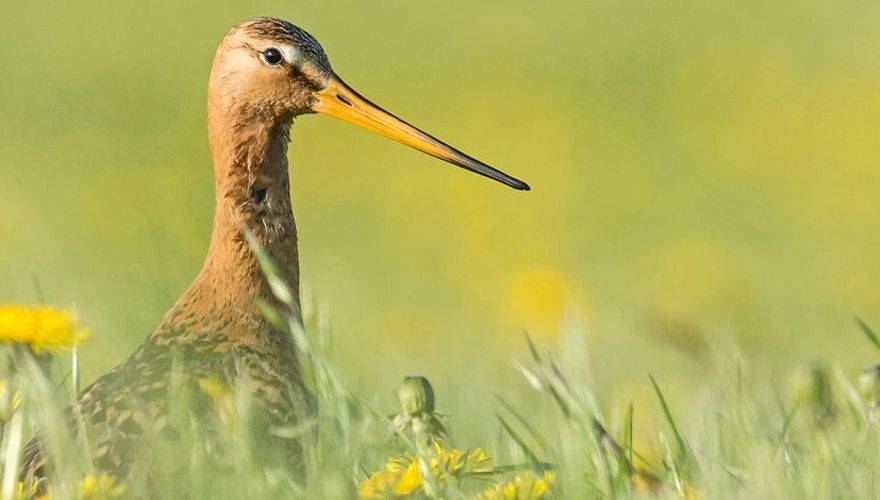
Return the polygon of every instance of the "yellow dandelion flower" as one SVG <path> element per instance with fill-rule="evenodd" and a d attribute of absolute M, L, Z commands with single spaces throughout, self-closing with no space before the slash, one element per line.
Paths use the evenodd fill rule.
<path fill-rule="evenodd" d="M 399 474 L 399 478 L 394 489 L 395 496 L 405 496 L 413 493 L 422 488 L 424 483 L 419 464 L 417 460 L 412 460 L 406 468 Z"/>
<path fill-rule="evenodd" d="M 87 475 L 80 481 L 78 499 L 81 500 L 115 500 L 121 498 L 125 490 L 125 485 L 118 482 L 117 478 L 111 475 L 103 474 L 98 475 Z"/>
<path fill-rule="evenodd" d="M 359 485 L 358 493 L 359 499 L 379 499 L 393 497 L 404 498 L 421 491 L 426 487 L 419 456 L 409 455 L 400 455 L 389 459 L 384 470 L 376 473 Z M 423 458 L 435 481 L 440 483 L 456 481 L 466 477 L 477 477 L 490 475 L 495 473 L 491 465 L 492 458 L 479 448 L 471 451 L 444 448 L 439 441 L 434 441 L 433 445 Z"/>
<path fill-rule="evenodd" d="M 477 500 L 541 500 L 550 498 L 552 485 L 555 481 L 555 473 L 547 471 L 540 477 L 533 475 L 518 475 L 510 481 L 506 483 L 495 485 L 476 496 Z"/>
<path fill-rule="evenodd" d="M 421 468 L 417 457 L 406 457 L 402 456 L 390 459 L 386 466 L 386 470 L 380 471 L 374 474 L 360 484 L 358 490 L 358 498 L 362 500 L 375 500 L 389 498 L 406 498 L 421 490 L 424 484 Z"/>
<path fill-rule="evenodd" d="M 33 307 L 16 305 L 0 306 L 0 342 L 28 345 L 36 353 L 47 351 L 57 351 L 71 348 L 88 337 L 88 332 L 76 328 L 74 316 L 70 311 L 59 310 L 47 307 L 37 306 Z"/>
<path fill-rule="evenodd" d="M 391 490 L 394 489 L 399 478 L 398 474 L 388 471 L 381 471 L 374 474 L 360 484 L 358 488 L 358 498 L 362 500 L 381 500 L 387 498 L 390 494 Z"/>
<path fill-rule="evenodd" d="M 235 409 L 235 401 L 233 389 L 229 385 L 219 378 L 214 376 L 209 376 L 198 380 L 198 384 L 201 390 L 211 398 L 214 407 L 218 414 L 224 421 L 228 423 L 234 420 L 236 412 Z"/>
<path fill-rule="evenodd" d="M 16 487 L 12 497 L 15 500 L 30 500 L 36 498 L 37 494 L 38 487 L 36 483 L 26 484 L 20 481 L 16 485 Z"/>
<path fill-rule="evenodd" d="M 553 337 L 561 330 L 566 314 L 579 302 L 576 291 L 563 272 L 555 269 L 538 269 L 519 272 L 511 277 L 504 302 L 503 314 L 505 318 L 525 327 L 536 335 Z"/>
<path fill-rule="evenodd" d="M 455 449 L 449 450 L 444 449 L 439 441 L 434 441 L 434 456 L 431 457 L 431 462 L 432 470 L 436 467 L 441 473 L 457 477 L 465 475 L 479 475 L 492 474 L 493 470 L 490 464 L 492 459 L 482 449 L 477 448 L 469 452 Z"/>
<path fill-rule="evenodd" d="M 213 376 L 211 376 L 202 378 L 197 382 L 202 391 L 216 401 L 222 401 L 232 396 L 232 393 L 228 385 L 218 378 Z"/>

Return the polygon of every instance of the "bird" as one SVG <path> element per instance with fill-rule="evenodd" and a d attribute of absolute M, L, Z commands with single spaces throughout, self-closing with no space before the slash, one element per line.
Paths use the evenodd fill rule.
<path fill-rule="evenodd" d="M 291 128 L 296 117 L 317 113 L 341 119 L 522 192 L 530 189 L 529 185 L 468 155 L 391 114 L 352 89 L 335 73 L 322 46 L 311 34 L 289 22 L 275 17 L 256 17 L 235 24 L 222 39 L 213 59 L 207 91 L 207 128 L 214 170 L 215 206 L 210 244 L 200 273 L 142 343 L 127 359 L 83 389 L 67 409 L 68 418 L 80 429 L 91 450 L 95 469 L 125 477 L 138 453 L 137 440 L 147 432 L 173 436 L 175 432 L 169 418 L 169 390 L 171 373 L 180 372 L 187 381 L 217 380 L 230 384 L 244 375 L 248 389 L 272 426 L 290 425 L 317 412 L 315 398 L 304 384 L 295 343 L 289 333 L 280 332 L 264 316 L 259 303 L 279 306 L 249 238 L 275 263 L 279 276 L 291 287 L 295 304 L 299 304 L 299 265 L 296 226 L 291 205 L 288 154 Z M 24 468 L 33 479 L 46 480 L 50 466 L 38 435 L 25 445 Z M 295 440 L 288 447 L 287 458 L 296 462 L 304 444 Z M 292 307 L 291 315 L 299 315 L 298 307 Z"/>

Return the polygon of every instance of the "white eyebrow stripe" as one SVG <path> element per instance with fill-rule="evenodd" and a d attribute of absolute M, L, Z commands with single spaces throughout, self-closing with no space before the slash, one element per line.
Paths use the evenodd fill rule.
<path fill-rule="evenodd" d="M 291 45 L 285 45 L 280 47 L 279 47 L 283 54 L 285 59 L 289 63 L 293 63 L 297 62 L 300 58 L 300 52 L 295 46 Z"/>

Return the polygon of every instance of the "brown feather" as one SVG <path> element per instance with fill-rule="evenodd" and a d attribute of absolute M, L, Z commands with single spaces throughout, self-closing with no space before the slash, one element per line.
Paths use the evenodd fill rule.
<path fill-rule="evenodd" d="M 306 80 L 313 81 L 330 66 L 319 44 L 304 31 L 288 23 L 273 18 L 259 18 L 240 23 L 225 36 L 215 57 L 208 89 L 208 131 L 214 162 L 216 204 L 211 241 L 202 271 L 139 348 L 128 359 L 84 389 L 68 410 L 71 421 L 83 422 L 96 469 L 125 477 L 139 450 L 138 439 L 147 432 L 169 432 L 169 387 L 171 375 L 178 365 L 187 384 L 209 377 L 218 378 L 233 387 L 243 376 L 252 395 L 274 425 L 291 425 L 299 415 L 314 414 L 315 402 L 302 383 L 295 346 L 289 333 L 277 331 L 266 321 L 257 306 L 258 300 L 279 306 L 243 233 L 249 231 L 277 265 L 281 276 L 296 294 L 299 282 L 297 234 L 291 207 L 287 155 L 290 128 L 294 116 L 307 110 L 308 90 L 296 86 L 302 76 L 280 75 L 261 64 L 254 49 L 268 44 L 295 44 L 312 69 Z M 46 464 L 36 438 L 28 442 L 24 452 L 28 475 L 45 476 Z M 299 454 L 300 443 L 290 442 L 291 455 Z"/>

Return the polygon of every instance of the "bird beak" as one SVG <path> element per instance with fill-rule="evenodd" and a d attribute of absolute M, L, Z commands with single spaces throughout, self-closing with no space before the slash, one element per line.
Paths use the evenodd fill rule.
<path fill-rule="evenodd" d="M 342 81 L 338 76 L 334 75 L 325 89 L 316 93 L 317 101 L 312 107 L 314 111 L 335 117 L 362 127 L 406 145 L 432 156 L 497 181 L 518 190 L 530 190 L 529 185 L 469 156 L 455 148 L 437 139 L 400 119 L 366 99 Z"/>

